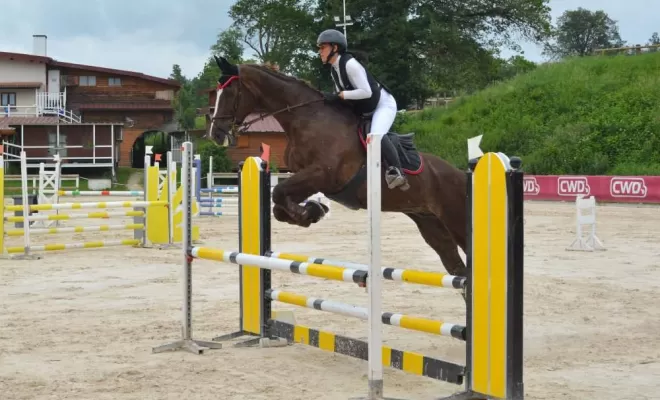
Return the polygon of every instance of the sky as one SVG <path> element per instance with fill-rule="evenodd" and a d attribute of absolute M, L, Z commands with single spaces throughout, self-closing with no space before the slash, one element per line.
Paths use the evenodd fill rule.
<path fill-rule="evenodd" d="M 234 0 L 69 0 L 62 2 L 55 2 L 51 0 L 0 0 L 0 26 L 2 30 L 0 37 L 0 51 L 33 53 L 33 34 L 44 34 L 48 36 L 47 52 L 49 56 L 61 61 L 85 64 L 136 71 L 161 77 L 168 77 L 174 64 L 179 64 L 187 77 L 196 76 L 201 70 L 219 33 L 232 23 L 227 13 Z M 622 38 L 630 44 L 645 44 L 655 30 L 660 32 L 660 0 L 551 0 L 549 4 L 552 9 L 552 22 L 566 10 L 581 7 L 591 10 L 603 10 L 618 23 Z M 520 42 L 523 48 L 525 57 L 536 62 L 544 61 L 541 48 L 529 43 Z M 507 57 L 516 53 L 504 50 L 502 56 Z M 347 14 L 350 14 L 350 0 L 346 0 Z"/>

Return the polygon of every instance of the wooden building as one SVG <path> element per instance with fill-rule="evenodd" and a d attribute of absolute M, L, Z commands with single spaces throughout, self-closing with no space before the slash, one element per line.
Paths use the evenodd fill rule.
<path fill-rule="evenodd" d="M 270 146 L 271 156 L 270 162 L 274 164 L 280 172 L 288 172 L 289 168 L 286 164 L 284 157 L 284 153 L 287 143 L 287 139 L 284 130 L 276 119 L 272 116 L 267 116 L 249 126 L 245 132 L 238 136 L 236 143 L 228 148 L 227 153 L 233 165 L 237 165 L 248 157 L 262 155 L 260 150 L 262 143 Z M 208 97 L 208 107 L 199 111 L 206 117 L 207 130 L 210 125 L 212 115 L 213 115 L 217 92 L 215 88 L 206 90 Z M 259 117 L 259 114 L 250 114 L 245 120 Z"/>
<path fill-rule="evenodd" d="M 33 54 L 0 52 L 0 128 L 7 160 L 16 162 L 21 150 L 26 151 L 29 167 L 37 167 L 40 162 L 50 162 L 54 154 L 59 154 L 64 168 L 110 168 L 113 174 L 118 166 L 134 166 L 141 167 L 144 154 L 143 145 L 133 149 L 147 131 L 165 131 L 176 130 L 172 100 L 180 87 L 178 82 L 137 72 L 64 62 L 46 56 L 46 35 L 35 35 Z"/>

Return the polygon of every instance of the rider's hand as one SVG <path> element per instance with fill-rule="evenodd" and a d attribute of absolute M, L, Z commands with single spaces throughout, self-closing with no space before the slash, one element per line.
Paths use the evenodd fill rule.
<path fill-rule="evenodd" d="M 323 94 L 325 102 L 329 102 L 327 103 L 339 101 L 340 99 L 339 95 L 335 93 L 328 92 L 324 92 Z"/>

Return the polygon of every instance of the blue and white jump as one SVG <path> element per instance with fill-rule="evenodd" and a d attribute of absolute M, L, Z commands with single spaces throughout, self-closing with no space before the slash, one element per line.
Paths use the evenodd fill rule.
<path fill-rule="evenodd" d="M 212 171 L 208 172 L 206 188 L 202 188 L 201 160 L 195 157 L 194 162 L 195 179 L 194 180 L 194 193 L 200 209 L 199 216 L 238 216 L 239 193 L 239 189 L 237 185 L 224 185 L 214 186 L 213 182 Z M 329 208 L 325 218 L 330 218 L 330 200 L 321 193 L 318 193 L 309 197 L 308 200 L 315 200 L 324 204 Z M 277 176 L 271 174 L 271 192 L 278 182 Z M 271 201 L 271 215 L 273 205 Z M 307 200 L 301 203 L 301 205 L 305 204 Z"/>

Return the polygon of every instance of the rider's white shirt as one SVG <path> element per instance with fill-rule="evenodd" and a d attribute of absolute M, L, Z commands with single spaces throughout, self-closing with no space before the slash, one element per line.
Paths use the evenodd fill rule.
<path fill-rule="evenodd" d="M 357 60 L 353 58 L 346 63 L 346 72 L 352 86 L 357 89 L 343 91 L 345 100 L 358 100 L 371 97 L 372 93 L 365 70 Z M 345 85 L 340 74 L 339 63 L 341 55 L 338 55 L 335 61 L 332 65 L 342 85 Z M 342 90 L 336 85 L 337 92 Z"/>
<path fill-rule="evenodd" d="M 397 111 L 397 103 L 393 96 L 383 88 L 381 88 L 381 96 L 372 119 L 371 133 L 384 134 L 388 132 L 395 119 Z M 345 100 L 357 100 L 371 97 L 372 93 L 367 76 L 366 71 L 360 63 L 353 58 L 346 63 L 346 72 L 351 83 L 356 89 L 343 91 Z M 343 84 L 339 70 L 339 60 L 341 56 L 340 54 L 332 65 L 336 72 L 340 82 Z M 342 90 L 335 85 L 338 92 Z"/>

